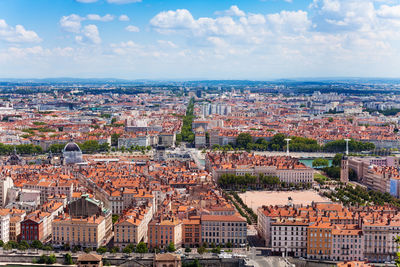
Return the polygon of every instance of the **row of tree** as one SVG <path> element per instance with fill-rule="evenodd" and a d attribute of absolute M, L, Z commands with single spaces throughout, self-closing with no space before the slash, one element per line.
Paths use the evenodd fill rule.
<path fill-rule="evenodd" d="M 265 188 L 270 188 L 275 187 L 281 184 L 279 178 L 274 176 L 269 176 L 261 174 L 259 176 L 255 176 L 248 174 L 243 175 L 227 174 L 223 174 L 218 178 L 218 183 L 221 188 L 225 188 L 236 189 L 252 187 L 253 188 L 258 188 L 261 186 Z"/>
<path fill-rule="evenodd" d="M 91 140 L 76 144 L 79 146 L 83 153 L 87 154 L 91 154 L 99 152 L 107 152 L 111 149 L 110 148 L 109 144 L 106 142 L 100 144 L 97 140 Z M 61 153 L 66 144 L 53 144 L 49 147 L 48 151 L 51 151 L 53 153 Z"/>
<path fill-rule="evenodd" d="M 229 193 L 234 197 L 234 198 L 243 208 L 252 218 L 254 222 L 257 222 L 258 217 L 251 208 L 247 206 L 248 205 L 244 203 L 242 199 L 236 192 L 233 191 Z"/>
<path fill-rule="evenodd" d="M 236 144 L 229 144 L 233 149 L 237 148 L 241 149 L 263 151 L 282 151 L 286 149 L 287 143 L 285 140 L 287 138 L 291 138 L 289 147 L 291 151 L 312 152 L 324 151 L 327 152 L 342 152 L 346 150 L 346 142 L 343 140 L 338 140 L 329 142 L 324 145 L 319 145 L 316 140 L 313 139 L 295 136 L 289 137 L 284 135 L 280 133 L 276 134 L 272 137 L 270 141 L 267 141 L 261 137 L 254 142 L 252 137 L 250 133 L 240 133 L 236 140 Z M 367 151 L 373 150 L 376 146 L 372 143 L 368 142 L 362 142 L 351 139 L 349 142 L 349 150 L 354 152 Z"/>
<path fill-rule="evenodd" d="M 194 114 L 194 98 L 191 98 L 187 107 L 186 114 L 183 118 L 182 121 L 181 133 L 177 134 L 176 137 L 176 142 L 179 143 L 183 141 L 185 142 L 192 143 L 194 142 L 195 136 L 192 130 L 192 123 L 195 117 Z"/>
<path fill-rule="evenodd" d="M 367 205 L 371 204 L 378 205 L 391 204 L 397 207 L 400 207 L 400 200 L 394 197 L 387 192 L 383 193 L 378 191 L 370 190 L 365 189 L 359 186 L 354 187 L 349 185 L 345 186 L 342 186 L 336 189 L 336 191 L 328 193 L 326 192 L 323 194 L 333 200 L 337 200 L 341 202 L 345 205 L 350 205 L 354 206 L 359 205 Z"/>
<path fill-rule="evenodd" d="M 0 144 L 0 154 L 3 155 L 8 155 L 14 152 L 14 148 L 18 154 L 27 155 L 39 154 L 43 153 L 43 149 L 39 146 L 31 144 L 27 144 L 13 145 L 9 145 L 1 143 Z"/>

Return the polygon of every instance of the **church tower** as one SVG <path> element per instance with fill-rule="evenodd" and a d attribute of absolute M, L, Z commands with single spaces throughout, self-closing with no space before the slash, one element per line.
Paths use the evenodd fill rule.
<path fill-rule="evenodd" d="M 346 184 L 349 180 L 349 173 L 348 164 L 348 160 L 347 156 L 343 156 L 341 162 L 340 176 L 340 180 L 341 182 Z"/>

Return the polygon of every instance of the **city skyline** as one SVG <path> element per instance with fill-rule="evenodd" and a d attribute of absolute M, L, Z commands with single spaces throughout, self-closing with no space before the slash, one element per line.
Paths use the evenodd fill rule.
<path fill-rule="evenodd" d="M 49 1 L 5 0 L 0 3 L 0 78 L 41 78 L 58 77 L 143 79 L 243 79 L 266 80 L 285 78 L 314 77 L 399 77 L 396 70 L 399 66 L 400 1 L 372 0 L 365 1 L 357 0 L 344 1 L 340 0 L 297 0 L 207 1 L 101 0 L 85 0 Z"/>

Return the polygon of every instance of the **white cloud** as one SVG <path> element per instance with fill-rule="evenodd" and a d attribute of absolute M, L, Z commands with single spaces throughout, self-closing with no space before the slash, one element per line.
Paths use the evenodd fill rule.
<path fill-rule="evenodd" d="M 125 27 L 125 31 L 126 30 L 130 32 L 139 32 L 140 30 L 139 28 L 133 25 L 127 25 L 129 26 Z"/>
<path fill-rule="evenodd" d="M 77 42 L 85 45 L 53 49 L 35 46 L 28 48 L 24 46 L 12 44 L 12 48 L 0 48 L 0 69 L 5 70 L 4 75 L 10 73 L 34 73 L 39 70 L 46 75 L 58 71 L 64 75 L 87 75 L 80 72 L 90 70 L 91 77 L 114 76 L 129 78 L 183 78 L 187 77 L 216 78 L 244 78 L 265 79 L 278 77 L 311 76 L 397 76 L 400 65 L 400 19 L 397 15 L 398 3 L 390 0 L 313 0 L 313 4 L 306 10 L 281 10 L 273 14 L 251 13 L 245 10 L 230 8 L 233 13 L 216 13 L 212 16 L 204 17 L 193 16 L 189 10 L 183 9 L 164 11 L 155 15 L 150 21 L 154 43 L 145 45 L 138 42 L 129 41 L 110 45 L 100 38 L 99 29 L 94 24 L 101 20 L 90 21 L 88 16 L 68 15 L 59 23 L 72 33 Z M 46 62 L 54 62 L 59 68 L 45 68 Z M 0 32 L 9 27 L 4 21 L 0 20 Z M 96 16 L 91 18 L 102 18 L 105 16 Z M 4 33 L 0 38 L 4 40 Z"/>
<path fill-rule="evenodd" d="M 109 22 L 114 20 L 114 16 L 109 14 L 107 14 L 103 16 L 101 16 L 97 14 L 89 14 L 85 17 L 80 16 L 76 14 L 71 14 L 67 16 L 63 16 L 60 20 L 60 24 L 63 30 L 74 33 L 79 33 L 82 27 L 82 22 L 85 21 L 94 21 Z"/>
<path fill-rule="evenodd" d="M 91 24 L 86 26 L 85 26 L 82 31 L 83 35 L 88 39 L 95 44 L 97 44 L 101 43 L 101 38 L 100 38 L 98 29 L 96 25 Z"/>
<path fill-rule="evenodd" d="M 267 19 L 271 25 L 273 29 L 281 32 L 283 31 L 287 33 L 290 32 L 303 32 L 308 30 L 312 23 L 308 18 L 307 12 L 299 10 L 300 11 L 286 11 L 284 10 L 279 13 L 271 14 L 267 15 Z"/>
<path fill-rule="evenodd" d="M 393 6 L 383 5 L 377 11 L 377 15 L 384 18 L 400 18 L 400 5 Z"/>
<path fill-rule="evenodd" d="M 229 9 L 221 12 L 220 11 L 214 12 L 218 15 L 235 16 L 236 16 L 240 17 L 245 16 L 245 12 L 239 9 L 237 5 L 232 5 Z"/>
<path fill-rule="evenodd" d="M 165 40 L 158 40 L 157 42 L 160 46 L 170 48 L 176 48 L 178 47 L 174 42 Z"/>
<path fill-rule="evenodd" d="M 114 16 L 109 14 L 104 15 L 106 16 L 101 17 L 100 15 L 96 14 L 89 14 L 85 17 L 89 20 L 97 21 L 108 22 L 109 22 L 114 20 Z"/>
<path fill-rule="evenodd" d="M 130 19 L 127 15 L 123 14 L 119 16 L 119 21 L 129 21 Z"/>
<path fill-rule="evenodd" d="M 190 29 L 196 27 L 196 23 L 193 17 L 190 12 L 186 9 L 179 9 L 175 11 L 167 11 L 161 12 L 151 19 L 150 24 L 157 29 L 160 30 Z"/>
<path fill-rule="evenodd" d="M 70 32 L 77 33 L 80 31 L 81 27 L 81 22 L 85 19 L 80 16 L 75 14 L 70 14 L 72 15 L 64 16 L 60 19 L 60 24 L 63 30 Z"/>
<path fill-rule="evenodd" d="M 41 39 L 36 32 L 30 30 L 26 30 L 23 25 L 17 25 L 14 27 L 7 25 L 6 21 L 1 19 L 0 20 L 0 40 L 3 40 L 7 42 L 18 43 L 26 43 L 41 42 Z"/>

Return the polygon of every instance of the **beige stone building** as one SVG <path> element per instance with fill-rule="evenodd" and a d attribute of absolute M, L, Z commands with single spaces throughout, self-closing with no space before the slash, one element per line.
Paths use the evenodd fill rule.
<path fill-rule="evenodd" d="M 247 236 L 247 225 L 246 221 L 243 217 L 236 215 L 202 215 L 201 218 L 201 223 L 202 227 L 201 231 L 202 237 L 202 242 L 210 244 L 214 243 L 215 245 L 231 243 L 233 246 L 237 247 L 243 244 L 246 244 Z"/>
<path fill-rule="evenodd" d="M 175 247 L 181 246 L 182 242 L 182 222 L 178 219 L 174 217 L 169 218 L 162 218 L 158 220 L 154 220 L 150 222 L 148 232 L 148 243 L 150 248 L 156 247 L 163 248 L 167 247 L 170 243 L 174 243 Z"/>
<path fill-rule="evenodd" d="M 142 241 L 147 243 L 147 239 L 148 225 L 152 218 L 152 208 L 150 204 L 149 206 L 129 211 L 119 220 L 115 223 L 114 228 L 114 244 L 119 247 L 124 247 L 130 244 L 137 244 Z"/>
<path fill-rule="evenodd" d="M 111 212 L 103 207 L 101 202 L 97 200 L 91 199 L 87 195 L 83 195 L 81 199 L 71 202 L 68 206 L 68 214 L 64 214 L 53 220 L 52 227 L 52 243 L 58 245 L 68 244 L 71 246 L 79 245 L 83 247 L 97 248 L 97 247 L 106 245 L 111 237 L 112 223 Z"/>

